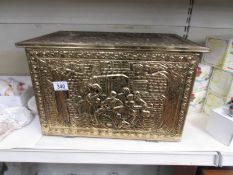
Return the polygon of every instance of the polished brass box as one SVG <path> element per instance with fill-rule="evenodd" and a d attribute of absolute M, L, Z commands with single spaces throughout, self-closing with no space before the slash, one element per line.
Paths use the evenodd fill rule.
<path fill-rule="evenodd" d="M 173 34 L 161 34 L 90 32 L 81 32 L 61 31 L 15 44 L 20 47 L 25 47 L 28 60 L 43 132 L 46 135 L 79 136 L 133 139 L 152 140 L 160 140 L 175 141 L 180 139 L 189 103 L 189 100 L 195 75 L 195 70 L 199 62 L 201 56 L 201 52 L 208 52 L 207 48 L 198 45 Z"/>

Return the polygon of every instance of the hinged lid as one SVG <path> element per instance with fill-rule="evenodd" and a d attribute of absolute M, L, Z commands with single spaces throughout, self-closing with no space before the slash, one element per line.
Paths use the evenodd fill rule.
<path fill-rule="evenodd" d="M 148 50 L 152 50 L 154 49 L 164 51 L 173 51 L 196 52 L 208 52 L 209 49 L 201 46 L 189 40 L 187 40 L 175 34 L 168 34 L 146 33 L 129 33 L 97 32 L 88 32 L 66 31 L 59 31 L 54 33 L 53 33 L 39 37 L 17 43 L 16 42 L 16 46 L 23 47 L 43 47 L 48 48 L 52 47 L 59 48 L 80 48 L 91 49 L 95 48 L 102 49 L 127 49 Z"/>

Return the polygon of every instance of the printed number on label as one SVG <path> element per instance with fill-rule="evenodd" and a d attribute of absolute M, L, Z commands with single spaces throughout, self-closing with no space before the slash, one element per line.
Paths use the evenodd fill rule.
<path fill-rule="evenodd" d="M 53 86 L 55 91 L 67 91 L 68 89 L 68 85 L 66 81 L 55 81 L 57 82 L 53 82 Z"/>

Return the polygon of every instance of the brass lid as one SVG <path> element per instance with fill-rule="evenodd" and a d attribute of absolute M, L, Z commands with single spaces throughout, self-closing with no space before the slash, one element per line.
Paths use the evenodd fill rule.
<path fill-rule="evenodd" d="M 208 52 L 209 48 L 201 46 L 189 40 L 187 40 L 175 34 L 169 34 L 147 33 L 129 33 L 97 32 L 89 32 L 67 31 L 60 31 L 53 33 L 39 37 L 16 43 L 16 46 L 20 47 L 41 48 L 39 47 L 52 48 L 78 48 L 91 49 L 95 48 L 102 49 L 126 49 L 149 50 L 155 50 L 153 49 L 164 51 L 172 51 L 195 52 Z"/>

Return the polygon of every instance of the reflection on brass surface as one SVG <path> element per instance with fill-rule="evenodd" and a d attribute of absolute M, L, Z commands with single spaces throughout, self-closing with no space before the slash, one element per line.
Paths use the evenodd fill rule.
<path fill-rule="evenodd" d="M 200 57 L 200 53 L 192 52 L 168 52 L 156 50 L 114 49 L 93 49 L 77 48 L 32 47 L 24 45 L 26 48 L 31 74 L 41 121 L 43 133 L 47 135 L 82 136 L 117 138 L 139 139 L 150 140 L 178 140 L 181 135 L 187 110 L 196 68 Z M 69 91 L 54 91 L 52 81 L 68 81 Z"/>

